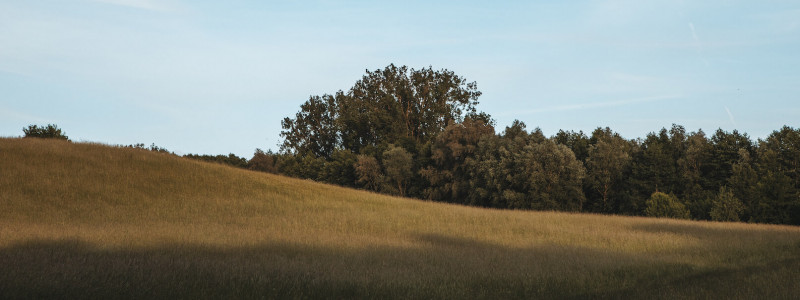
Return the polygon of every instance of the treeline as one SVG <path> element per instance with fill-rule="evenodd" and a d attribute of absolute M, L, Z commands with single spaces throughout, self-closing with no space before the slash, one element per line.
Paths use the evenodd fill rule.
<path fill-rule="evenodd" d="M 70 141 L 67 135 L 55 124 L 48 124 L 43 126 L 37 125 L 30 125 L 23 129 L 24 138 L 39 138 L 60 139 Z M 228 155 L 210 155 L 188 154 L 182 156 L 191 159 L 217 163 L 224 164 L 240 168 L 250 168 L 251 166 L 246 158 L 236 156 L 232 153 Z M 177 155 L 165 148 L 152 144 L 147 148 L 144 143 L 126 145 L 118 145 L 118 147 L 140 149 L 160 153 L 164 153 L 173 155 Z M 254 166 L 252 168 L 269 171 L 269 168 Z M 258 154 L 261 150 L 258 149 L 253 161 L 258 161 Z"/>
<path fill-rule="evenodd" d="M 745 133 L 718 130 L 708 136 L 704 131 L 688 132 L 680 124 L 648 134 L 645 138 L 625 139 L 609 128 L 599 128 L 590 133 L 564 131 L 548 138 L 537 128 L 529 131 L 524 123 L 516 121 L 498 133 L 490 116 L 475 109 L 480 93 L 475 85 L 447 70 L 413 69 L 391 65 L 382 70 L 370 71 L 349 90 L 309 98 L 294 117 L 282 120 L 284 142 L 278 154 L 257 151 L 249 163 L 249 168 L 386 193 L 484 207 L 680 217 L 702 220 L 740 221 L 800 225 L 800 129 L 785 127 L 775 131 L 765 139 L 754 141 Z"/>
<path fill-rule="evenodd" d="M 369 71 L 349 90 L 309 98 L 295 115 L 282 120 L 283 143 L 278 154 L 257 149 L 250 160 L 233 155 L 184 155 L 190 158 L 397 195 L 483 207 L 563 211 L 800 225 L 800 130 L 786 126 L 755 142 L 745 133 L 717 130 L 708 136 L 704 131 L 688 132 L 680 124 L 651 133 L 644 138 L 626 139 L 609 128 L 598 128 L 591 133 L 564 131 L 548 138 L 537 128 L 528 131 L 524 123 L 517 121 L 498 132 L 490 115 L 476 110 L 480 93 L 475 84 L 447 70 L 415 69 L 391 65 L 382 70 Z M 24 128 L 26 136 L 67 138 L 55 125 Z M 171 153 L 165 149 L 151 144 L 149 151 Z M 147 149 L 142 143 L 127 147 Z"/>
<path fill-rule="evenodd" d="M 187 154 L 182 156 L 191 159 L 222 164 L 228 165 L 239 168 L 248 168 L 249 164 L 247 158 L 239 157 L 232 153 L 227 155 Z M 121 147 L 140 149 L 161 153 L 176 155 L 176 154 L 162 147 L 157 146 L 154 143 L 147 147 L 142 143 L 138 143 Z"/>

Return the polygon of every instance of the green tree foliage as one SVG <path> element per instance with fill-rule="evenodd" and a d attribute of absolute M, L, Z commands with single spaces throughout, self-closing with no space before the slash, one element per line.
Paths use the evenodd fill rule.
<path fill-rule="evenodd" d="M 712 207 L 710 213 L 711 219 L 715 221 L 728 221 L 737 222 L 740 220 L 740 216 L 744 209 L 744 206 L 740 200 L 734 196 L 733 192 L 723 187 L 721 187 L 717 196 L 713 201 Z"/>
<path fill-rule="evenodd" d="M 350 151 L 349 150 L 335 149 L 330 158 L 324 162 L 324 166 L 320 175 L 319 180 L 343 186 L 354 186 L 357 179 L 356 172 L 354 166 L 357 160 L 357 155 Z"/>
<path fill-rule="evenodd" d="M 294 119 L 286 118 L 282 120 L 282 130 L 281 135 L 284 139 L 281 149 L 301 156 L 310 155 L 318 157 L 329 158 L 338 144 L 338 128 L 336 124 L 339 109 L 337 98 L 341 99 L 344 95 L 340 92 L 335 96 L 331 95 L 315 96 L 310 97 L 308 101 L 301 105 L 301 110 L 296 114 Z"/>
<path fill-rule="evenodd" d="M 640 204 L 654 192 L 661 192 L 675 194 L 682 197 L 684 190 L 683 180 L 678 163 L 678 159 L 685 155 L 685 146 L 686 136 L 685 129 L 679 125 L 673 125 L 669 131 L 663 128 L 657 133 L 649 133 L 644 141 L 640 141 L 632 155 L 632 161 L 629 187 L 633 194 L 635 204 L 630 205 L 637 208 L 645 206 Z"/>
<path fill-rule="evenodd" d="M 629 166 L 631 159 L 631 144 L 607 127 L 597 129 L 592 133 L 592 138 L 595 142 L 589 147 L 586 163 L 589 184 L 599 195 L 602 202 L 596 203 L 595 211 L 606 212 L 613 212 L 617 206 L 613 198 L 616 188 L 624 178 L 624 175 Z"/>
<path fill-rule="evenodd" d="M 157 146 L 155 143 L 151 143 L 151 144 L 148 149 L 150 151 L 159 153 L 170 154 L 174 155 L 174 153 L 163 147 Z"/>
<path fill-rule="evenodd" d="M 524 170 L 525 167 L 520 156 L 526 146 L 542 142 L 545 138 L 538 130 L 530 134 L 526 131 L 524 122 L 515 120 L 511 126 L 506 127 L 502 135 L 486 134 L 480 139 L 474 160 L 470 168 L 471 185 L 473 189 L 469 199 L 471 204 L 476 205 L 506 208 L 530 208 L 530 204 L 527 200 L 528 177 Z"/>
<path fill-rule="evenodd" d="M 502 136 L 486 135 L 482 138 L 470 168 L 472 192 L 471 194 L 472 204 L 519 209 L 555 210 L 580 211 L 584 200 L 581 188 L 585 172 L 583 165 L 576 159 L 573 152 L 566 146 L 544 137 L 540 130 L 536 129 L 530 134 L 526 132 L 524 123 L 515 121 L 513 125 L 506 128 Z"/>
<path fill-rule="evenodd" d="M 412 165 L 413 163 L 411 154 L 401 147 L 397 147 L 391 144 L 388 149 L 383 154 L 384 167 L 387 179 L 393 183 L 397 190 L 397 192 L 400 196 L 404 196 L 406 193 L 407 182 L 412 178 Z"/>
<path fill-rule="evenodd" d="M 556 143 L 561 144 L 567 146 L 571 150 L 572 150 L 576 157 L 580 161 L 586 161 L 589 154 L 589 150 L 591 145 L 591 140 L 581 131 L 577 132 L 560 130 L 553 139 Z"/>
<path fill-rule="evenodd" d="M 646 202 L 645 215 L 651 217 L 675 218 L 680 219 L 686 219 L 690 218 L 690 213 L 682 203 L 678 199 L 675 195 L 662 193 L 663 192 L 654 192 Z"/>
<path fill-rule="evenodd" d="M 288 154 L 284 153 L 279 157 L 278 164 L 280 173 L 290 176 L 300 178 L 316 180 L 321 180 L 322 176 L 322 172 L 325 165 L 326 160 L 320 157 L 316 157 L 312 155 L 304 155 L 306 156 Z"/>
<path fill-rule="evenodd" d="M 557 144 L 549 139 L 535 145 L 526 147 L 522 155 L 523 164 L 527 167 L 525 170 L 529 177 L 530 187 L 528 194 L 530 201 L 530 208 L 544 210 L 580 211 L 585 200 L 582 191 L 582 181 L 585 175 L 585 170 L 582 164 L 575 158 L 574 153 L 565 146 Z"/>
<path fill-rule="evenodd" d="M 270 173 L 278 173 L 278 168 L 276 156 L 272 151 L 265 152 L 260 149 L 256 149 L 254 154 L 252 158 L 247 162 L 247 169 L 258 171 Z"/>
<path fill-rule="evenodd" d="M 711 218 L 708 214 L 712 205 L 710 200 L 713 196 L 715 186 L 712 185 L 708 175 L 711 170 L 712 145 L 706 137 L 704 132 L 700 130 L 689 135 L 685 142 L 685 153 L 677 161 L 678 167 L 682 177 L 682 192 L 684 199 L 686 199 L 688 208 L 693 213 L 693 218 L 707 220 Z"/>
<path fill-rule="evenodd" d="M 30 124 L 27 128 L 23 128 L 24 137 L 29 138 L 29 137 L 40 138 L 51 138 L 56 139 L 69 140 L 65 133 L 63 133 L 61 129 L 55 124 L 49 124 L 45 126 L 31 125 Z"/>
<path fill-rule="evenodd" d="M 202 161 L 213 162 L 228 165 L 239 168 L 247 168 L 248 162 L 246 158 L 239 157 L 232 153 L 228 155 L 208 155 L 188 154 L 183 156 L 190 159 L 200 160 Z M 164 152 L 168 152 L 165 148 Z"/>
<path fill-rule="evenodd" d="M 468 83 L 464 78 L 456 75 L 452 71 L 427 68 L 416 70 L 404 66 L 398 67 L 392 64 L 382 70 L 368 71 L 348 92 L 341 104 L 342 111 L 340 123 L 342 131 L 342 142 L 345 148 L 358 152 L 364 146 L 377 146 L 382 141 L 392 141 L 407 137 L 421 144 L 431 140 L 449 124 L 461 122 L 466 115 L 474 114 L 480 93 L 475 82 Z"/>
<path fill-rule="evenodd" d="M 739 160 L 732 166 L 732 174 L 727 181 L 730 190 L 736 198 L 742 200 L 744 207 L 742 214 L 742 220 L 750 220 L 755 221 L 758 219 L 754 217 L 754 213 L 759 211 L 760 204 L 763 200 L 759 191 L 759 176 L 755 168 L 749 152 L 744 149 L 739 149 Z"/>
<path fill-rule="evenodd" d="M 753 218 L 759 222 L 787 224 L 800 225 L 800 129 L 794 129 L 785 125 L 781 130 L 772 132 L 765 140 L 759 141 L 758 153 L 759 157 L 759 187 L 761 191 L 762 197 L 753 213 Z"/>
<path fill-rule="evenodd" d="M 451 123 L 459 123 L 467 116 L 476 114 L 475 106 L 481 93 L 474 82 L 469 83 L 463 78 L 447 70 L 434 70 L 428 67 L 418 70 L 390 65 L 383 70 L 367 71 L 367 74 L 346 92 L 340 91 L 333 95 L 313 96 L 304 104 L 294 118 L 285 118 L 282 122 L 283 151 L 304 155 L 314 155 L 318 157 L 329 158 L 335 148 L 340 148 L 363 154 L 365 148 L 378 148 L 405 138 L 409 139 L 419 144 L 429 141 Z"/>
<path fill-rule="evenodd" d="M 672 191 L 672 186 L 670 183 L 670 179 L 675 172 L 674 160 L 672 158 L 669 147 L 669 140 L 664 129 L 657 135 L 652 133 L 647 135 L 646 139 L 641 145 L 640 150 L 635 158 L 635 167 L 633 176 L 638 180 L 639 188 L 646 195 L 654 191 Z"/>
<path fill-rule="evenodd" d="M 432 141 L 430 146 L 431 164 L 420 172 L 423 178 L 427 179 L 429 186 L 424 193 L 428 199 L 467 204 L 471 192 L 470 175 L 470 168 L 475 162 L 475 154 L 478 148 L 478 144 L 482 137 L 494 134 L 494 128 L 482 120 L 468 118 L 460 123 L 452 123 Z"/>
<path fill-rule="evenodd" d="M 154 143 L 153 143 L 148 147 L 146 147 L 144 143 L 138 143 L 134 144 L 124 145 L 126 146 L 119 145 L 122 147 L 146 150 L 158 153 L 162 153 L 167 154 L 174 155 L 176 154 L 163 147 L 158 146 Z"/>
<path fill-rule="evenodd" d="M 357 178 L 357 183 L 362 185 L 364 188 L 375 191 L 378 191 L 383 183 L 384 174 L 382 174 L 381 167 L 377 159 L 374 157 L 366 155 L 358 155 L 357 160 L 354 166 Z"/>
<path fill-rule="evenodd" d="M 709 162 L 709 172 L 705 177 L 710 181 L 709 186 L 714 187 L 724 186 L 727 180 L 732 174 L 733 165 L 740 159 L 740 149 L 744 149 L 752 156 L 754 152 L 753 142 L 750 139 L 747 134 L 742 134 L 735 130 L 728 132 L 718 129 L 710 139 L 712 147 Z"/>
<path fill-rule="evenodd" d="M 547 139 L 538 128 L 528 133 L 524 123 L 516 120 L 500 134 L 494 132 L 494 122 L 489 115 L 475 110 L 480 94 L 475 84 L 445 69 L 436 71 L 430 67 L 418 70 L 390 65 L 383 69 L 369 71 L 350 88 L 321 96 L 311 96 L 293 117 L 282 119 L 283 140 L 279 154 L 257 152 L 248 163 L 249 168 L 366 189 L 439 201 L 500 208 L 574 211 L 702 219 L 743 220 L 766 223 L 800 224 L 799 131 L 787 126 L 754 144 L 747 134 L 717 130 L 709 137 L 702 130 L 688 133 L 684 127 L 676 124 L 633 140 L 627 140 L 608 128 L 598 128 L 588 136 L 582 132 L 562 131 Z"/>

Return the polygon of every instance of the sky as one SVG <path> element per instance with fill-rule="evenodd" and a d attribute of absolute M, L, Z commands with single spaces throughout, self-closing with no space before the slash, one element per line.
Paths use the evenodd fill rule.
<path fill-rule="evenodd" d="M 690 131 L 740 130 L 757 140 L 784 126 L 800 127 L 800 1 L 681 0 L 532 1 L 334 1 L 72 0 L 0 0 L 0 137 L 21 136 L 23 126 L 56 123 L 72 140 L 110 144 L 154 144 L 180 154 L 235 154 L 249 159 L 256 148 L 278 150 L 282 118 L 292 117 L 309 97 L 348 89 L 369 70 L 381 69 L 392 63 L 416 68 L 448 69 L 476 84 L 483 94 L 477 109 L 493 116 L 500 131 L 517 119 L 552 136 L 560 129 L 589 132 L 598 127 L 609 127 L 630 140 L 678 123 Z"/>

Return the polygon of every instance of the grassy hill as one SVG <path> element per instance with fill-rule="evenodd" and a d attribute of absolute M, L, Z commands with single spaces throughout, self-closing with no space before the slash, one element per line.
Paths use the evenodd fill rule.
<path fill-rule="evenodd" d="M 796 298 L 800 290 L 800 227 L 686 221 L 561 213 L 488 210 L 393 197 L 185 159 L 144 150 L 40 139 L 0 139 L 0 298 L 470 298 L 574 298 L 597 297 L 620 298 Z"/>

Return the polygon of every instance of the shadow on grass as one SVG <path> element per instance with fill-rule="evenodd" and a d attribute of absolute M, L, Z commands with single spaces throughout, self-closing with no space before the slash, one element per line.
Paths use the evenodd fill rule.
<path fill-rule="evenodd" d="M 149 299 L 158 298 L 181 299 L 236 298 L 524 298 L 607 298 L 630 297 L 649 298 L 653 295 L 645 288 L 659 287 L 661 283 L 668 283 L 667 287 L 686 285 L 690 291 L 704 291 L 691 281 L 694 276 L 702 276 L 705 281 L 717 279 L 725 283 L 730 273 L 707 274 L 695 272 L 690 266 L 658 264 L 648 258 L 576 248 L 543 245 L 529 249 L 515 249 L 438 235 L 421 235 L 417 237 L 422 247 L 408 248 L 376 246 L 362 249 L 346 249 L 304 246 L 277 243 L 246 247 L 216 247 L 174 244 L 144 249 L 105 249 L 85 242 L 70 240 L 39 240 L 13 245 L 0 250 L 0 299 L 54 298 L 69 299 Z M 684 296 L 688 294 L 663 292 L 665 296 Z M 713 291 L 705 291 L 705 295 L 713 295 Z M 787 286 L 772 288 L 787 290 Z M 735 277 L 736 282 L 747 279 Z M 792 291 L 800 292 L 796 285 Z"/>
<path fill-rule="evenodd" d="M 777 231 L 773 228 L 769 228 L 757 229 L 753 227 L 742 228 L 734 225 L 742 225 L 738 223 L 731 223 L 732 226 L 698 226 L 694 224 L 668 223 L 649 223 L 645 224 L 638 224 L 632 227 L 633 230 L 651 233 L 670 233 L 690 236 L 702 239 L 715 239 L 719 240 L 740 238 L 747 238 L 759 236 L 779 237 L 780 236 L 792 235 L 796 238 L 800 235 L 796 232 L 785 232 Z M 784 227 L 791 228 L 789 225 Z"/>

